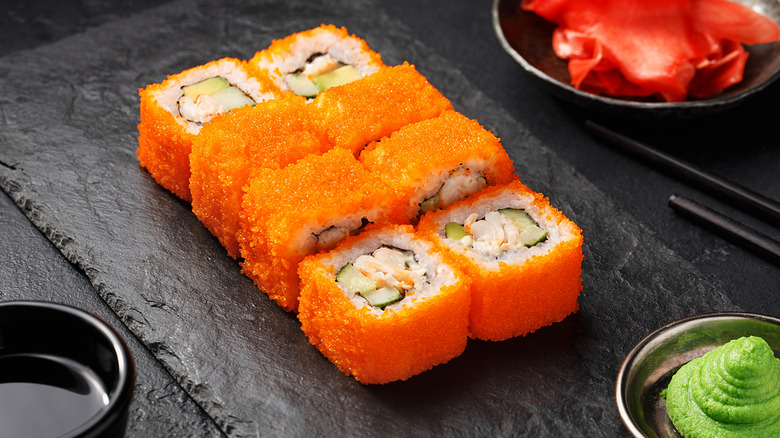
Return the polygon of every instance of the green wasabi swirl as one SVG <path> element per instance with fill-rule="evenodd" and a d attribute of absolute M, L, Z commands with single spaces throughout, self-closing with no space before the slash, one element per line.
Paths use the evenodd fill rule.
<path fill-rule="evenodd" d="M 733 340 L 686 364 L 673 376 L 665 394 L 668 414 L 680 434 L 687 438 L 746 437 L 763 437 L 780 436 L 780 363 L 767 343 L 760 337 L 751 336 Z"/>

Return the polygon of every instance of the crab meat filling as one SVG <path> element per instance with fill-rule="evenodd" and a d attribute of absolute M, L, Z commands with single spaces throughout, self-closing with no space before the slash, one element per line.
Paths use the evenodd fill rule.
<path fill-rule="evenodd" d="M 535 245 L 547 239 L 547 232 L 542 229 L 521 210 L 507 209 L 498 211 L 492 211 L 486 214 L 481 220 L 475 212 L 469 215 L 464 222 L 462 232 L 466 235 L 461 237 L 453 233 L 453 237 L 460 244 L 483 254 L 496 257 L 505 251 L 518 250 Z"/>
<path fill-rule="evenodd" d="M 183 96 L 179 99 L 178 104 L 180 115 L 185 119 L 191 122 L 201 124 L 206 123 L 216 116 L 227 112 L 226 108 L 216 99 L 210 95 L 206 94 L 201 94 L 194 99 L 187 96 Z"/>
<path fill-rule="evenodd" d="M 409 291 L 421 289 L 426 281 L 426 272 L 416 259 L 413 252 L 389 247 L 380 247 L 370 255 L 362 255 L 355 260 L 354 267 L 367 277 L 375 281 L 377 288 L 389 287 L 398 290 L 404 297 Z"/>
<path fill-rule="evenodd" d="M 334 248 L 340 242 L 346 239 L 350 235 L 355 235 L 360 233 L 370 222 L 367 218 L 362 218 L 360 223 L 356 226 L 331 226 L 320 233 L 314 235 L 317 241 L 316 244 L 318 249 L 326 251 Z"/>
<path fill-rule="evenodd" d="M 487 181 L 483 173 L 479 171 L 472 171 L 466 168 L 459 168 L 450 174 L 444 181 L 437 192 L 432 196 L 424 201 L 420 205 L 420 216 L 430 211 L 445 208 L 451 204 L 461 200 L 479 191 L 487 185 Z"/>
<path fill-rule="evenodd" d="M 329 54 L 316 53 L 307 60 L 305 65 L 294 73 L 301 73 L 309 77 L 315 77 L 332 71 L 344 65 Z"/>

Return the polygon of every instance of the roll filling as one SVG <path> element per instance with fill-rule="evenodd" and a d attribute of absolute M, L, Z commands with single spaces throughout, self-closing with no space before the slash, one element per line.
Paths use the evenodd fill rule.
<path fill-rule="evenodd" d="M 332 25 L 323 25 L 318 27 L 293 34 L 287 37 L 273 42 L 268 48 L 256 53 L 249 63 L 259 76 L 267 78 L 282 91 L 313 99 L 321 91 L 358 80 L 377 72 L 384 67 L 380 55 L 369 48 L 365 41 L 349 33 L 343 28 L 338 28 Z"/>
<path fill-rule="evenodd" d="M 419 262 L 413 251 L 387 246 L 383 246 L 367 255 L 361 255 L 352 263 L 345 264 L 339 271 L 335 280 L 346 288 L 350 292 L 365 298 L 370 305 L 381 308 L 401 300 L 406 296 L 422 289 L 427 282 L 427 275 L 426 270 Z"/>
<path fill-rule="evenodd" d="M 182 95 L 177 102 L 179 115 L 190 122 L 202 125 L 218 115 L 226 113 L 233 109 L 249 105 L 254 106 L 256 102 L 237 86 L 232 84 L 226 79 L 220 76 L 215 76 L 187 86 L 182 86 Z"/>
<path fill-rule="evenodd" d="M 445 226 L 446 237 L 456 240 L 458 244 L 485 255 L 497 257 L 508 251 L 518 251 L 528 247 L 532 247 L 546 240 L 548 233 L 539 226 L 523 209 L 509 208 L 505 208 L 495 211 L 490 211 L 482 217 L 475 213 L 470 214 L 462 225 L 452 221 Z"/>

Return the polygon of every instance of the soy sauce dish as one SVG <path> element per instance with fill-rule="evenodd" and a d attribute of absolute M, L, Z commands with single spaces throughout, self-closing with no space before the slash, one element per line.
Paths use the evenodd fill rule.
<path fill-rule="evenodd" d="M 780 319 L 762 315 L 746 313 L 713 313 L 694 316 L 679 320 L 660 328 L 643 339 L 628 353 L 620 368 L 616 383 L 616 402 L 621 419 L 633 437 L 681 437 L 667 415 L 665 400 L 659 395 L 668 385 L 675 372 L 686 363 L 732 340 L 746 336 L 759 336 L 767 342 L 777 357 L 780 350 Z"/>
<path fill-rule="evenodd" d="M 501 45 L 510 56 L 554 95 L 584 108 L 611 115 L 647 120 L 689 120 L 708 116 L 739 105 L 763 90 L 780 77 L 780 41 L 745 47 L 749 54 L 742 81 L 728 88 L 721 93 L 706 99 L 677 102 L 662 102 L 604 96 L 582 91 L 571 86 L 567 61 L 557 57 L 552 48 L 552 35 L 556 25 L 531 12 L 520 9 L 522 0 L 494 0 L 492 12 L 494 30 Z M 776 0 L 732 0 L 747 5 L 780 24 L 780 3 Z"/>
<path fill-rule="evenodd" d="M 132 358 L 124 342 L 108 324 L 93 315 L 69 306 L 45 302 L 16 301 L 0 303 L 0 436 L 29 437 L 124 437 L 127 422 L 129 403 L 132 396 L 135 376 Z"/>

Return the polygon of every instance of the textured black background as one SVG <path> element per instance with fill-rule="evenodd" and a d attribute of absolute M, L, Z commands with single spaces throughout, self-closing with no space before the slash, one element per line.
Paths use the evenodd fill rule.
<path fill-rule="evenodd" d="M 488 2 L 386 2 L 382 4 L 418 38 L 464 74 L 483 95 L 425 62 L 440 61 L 425 50 L 409 45 L 405 29 L 390 25 L 399 34 L 384 38 L 359 19 L 362 28 L 352 28 L 393 61 L 414 60 L 457 106 L 506 138 L 513 159 L 551 165 L 527 168 L 525 181 L 548 194 L 586 229 L 586 239 L 601 240 L 586 248 L 586 284 L 582 312 L 555 328 L 527 338 L 501 344 L 475 343 L 454 363 L 407 382 L 428 391 L 451 387 L 451 379 L 476 374 L 475 381 L 458 385 L 442 398 L 444 408 L 434 409 L 431 421 L 446 417 L 451 424 L 428 426 L 420 431 L 546 435 L 579 433 L 612 436 L 621 432 L 609 394 L 601 393 L 579 403 L 572 397 L 546 397 L 549 387 L 544 385 L 516 394 L 520 402 L 501 404 L 502 386 L 547 381 L 547 385 L 568 385 L 566 366 L 548 376 L 543 372 L 550 359 L 579 360 L 587 365 L 570 364 L 572 376 L 588 376 L 582 387 L 608 388 L 621 358 L 636 340 L 658 324 L 693 312 L 731 307 L 713 291 L 719 287 L 739 308 L 778 316 L 780 309 L 775 293 L 780 279 L 775 268 L 676 217 L 664 204 L 672 191 L 707 199 L 597 143 L 581 128 L 585 113 L 544 93 L 502 50 L 494 37 Z M 135 436 L 207 436 L 219 433 L 214 424 L 98 297 L 96 288 L 201 406 L 232 436 L 252 435 L 254 430 L 277 433 L 310 431 L 283 424 L 298 421 L 289 416 L 271 427 L 268 414 L 259 413 L 253 418 L 232 418 L 235 409 L 209 389 L 196 386 L 210 378 L 187 375 L 195 370 L 178 349 L 176 329 L 160 339 L 143 331 L 148 327 L 135 312 L 144 309 L 114 297 L 123 278 L 107 278 L 102 265 L 90 255 L 91 242 L 79 242 L 79 232 L 68 233 L 70 215 L 29 187 L 57 186 L 57 181 L 46 181 L 46 159 L 35 171 L 26 171 L 23 161 L 4 164 L 11 170 L 3 186 L 49 239 L 38 233 L 7 197 L 0 203 L 2 299 L 32 298 L 67 302 L 97 313 L 122 330 L 135 355 L 140 372 L 129 433 Z M 710 120 L 680 124 L 619 121 L 598 117 L 602 121 L 774 197 L 780 197 L 778 174 L 780 152 L 772 136 L 778 89 L 775 85 L 756 101 Z M 16 2 L 4 9 L 0 24 L 5 60 L 3 77 L 18 81 L 11 66 L 20 63 L 20 71 L 52 79 L 51 72 L 33 70 L 62 65 L 69 52 L 82 61 L 82 49 L 98 51 L 94 38 L 109 35 L 114 26 L 121 36 L 109 41 L 128 57 L 144 58 L 144 47 L 125 47 L 121 33 L 134 28 L 121 20 L 152 6 L 149 2 Z M 437 403 L 437 396 L 417 397 L 407 383 L 364 391 L 323 363 L 317 363 L 313 370 L 324 370 L 336 381 L 324 393 L 348 400 L 380 401 L 385 410 L 378 418 L 352 417 L 357 429 L 383 424 L 382 418 L 409 418 L 407 426 L 421 428 L 413 408 Z M 246 288 L 232 266 L 186 212 L 186 206 L 150 185 L 142 186 L 151 210 L 173 208 L 206 247 L 205 259 L 219 258 L 220 272 Z M 170 68 L 220 56 L 242 56 L 248 37 L 191 47 Z M 566 183 L 579 180 L 577 175 L 554 176 L 557 157 L 524 157 L 542 143 L 588 178 L 606 197 L 589 187 L 566 187 Z M 630 318 L 619 315 L 617 305 L 599 320 L 600 296 L 638 290 L 650 297 L 626 297 L 624 303 L 650 305 L 650 309 L 625 309 Z M 316 350 L 305 345 L 292 320 L 272 313 L 271 328 L 285 327 L 308 360 L 318 361 Z M 230 8 L 209 8 L 223 15 L 212 17 L 219 29 L 248 27 L 267 38 L 263 22 L 247 26 L 240 17 L 226 17 Z M 317 398 L 316 390 L 290 412 L 315 415 L 335 401 Z M 1 152 L 39 134 L 9 123 Z M 440 411 L 468 406 L 464 399 L 496 409 L 494 417 Z M 98 194 L 88 199 L 110 202 L 114 191 L 101 189 L 103 174 L 86 178 L 86 187 Z M 5 88 L 1 107 L 7 121 L 22 92 Z M 151 62 L 147 78 L 136 78 L 140 86 L 174 72 Z M 615 321 L 632 326 L 621 327 L 624 340 L 602 343 Z M 279 393 L 264 401 L 284 413 L 285 385 L 278 384 Z M 147 295 L 149 309 L 165 309 L 172 297 Z M 698 268 L 703 276 L 658 244 L 659 239 Z M 657 238 L 613 206 L 608 197 L 656 234 Z M 110 166 L 130 163 L 127 144 L 120 149 L 124 155 Z M 150 41 L 150 58 L 165 47 L 161 41 Z M 63 51 L 65 56 L 50 63 L 39 59 Z M 485 94 L 519 122 L 515 131 L 510 120 Z M 654 300 L 680 296 L 680 306 Z M 163 17 L 176 20 L 178 12 L 164 8 Z M 177 231 L 174 226 L 160 230 L 162 239 Z M 510 419 L 500 410 L 509 407 L 519 408 Z M 133 137 L 133 132 L 121 132 L 121 142 Z M 325 423 L 322 431 L 334 431 L 340 427 Z M 260 300 L 264 312 L 278 311 Z M 87 37 L 59 39 L 86 31 Z M 751 221 L 775 237 L 778 232 Z M 78 143 L 67 131 L 65 144 Z M 595 211 L 606 217 L 581 217 Z M 295 30 L 295 18 L 283 29 Z M 257 15 L 262 6 L 245 8 Z M 107 72 L 118 67 L 101 63 Z M 193 20 L 181 12 L 185 25 Z M 56 251 L 64 251 L 73 266 Z M 159 14 L 140 15 L 151 20 Z M 644 310 L 651 315 L 639 321 Z M 533 146 L 518 146 L 524 140 Z M 42 50 L 22 53 L 39 46 Z"/>

